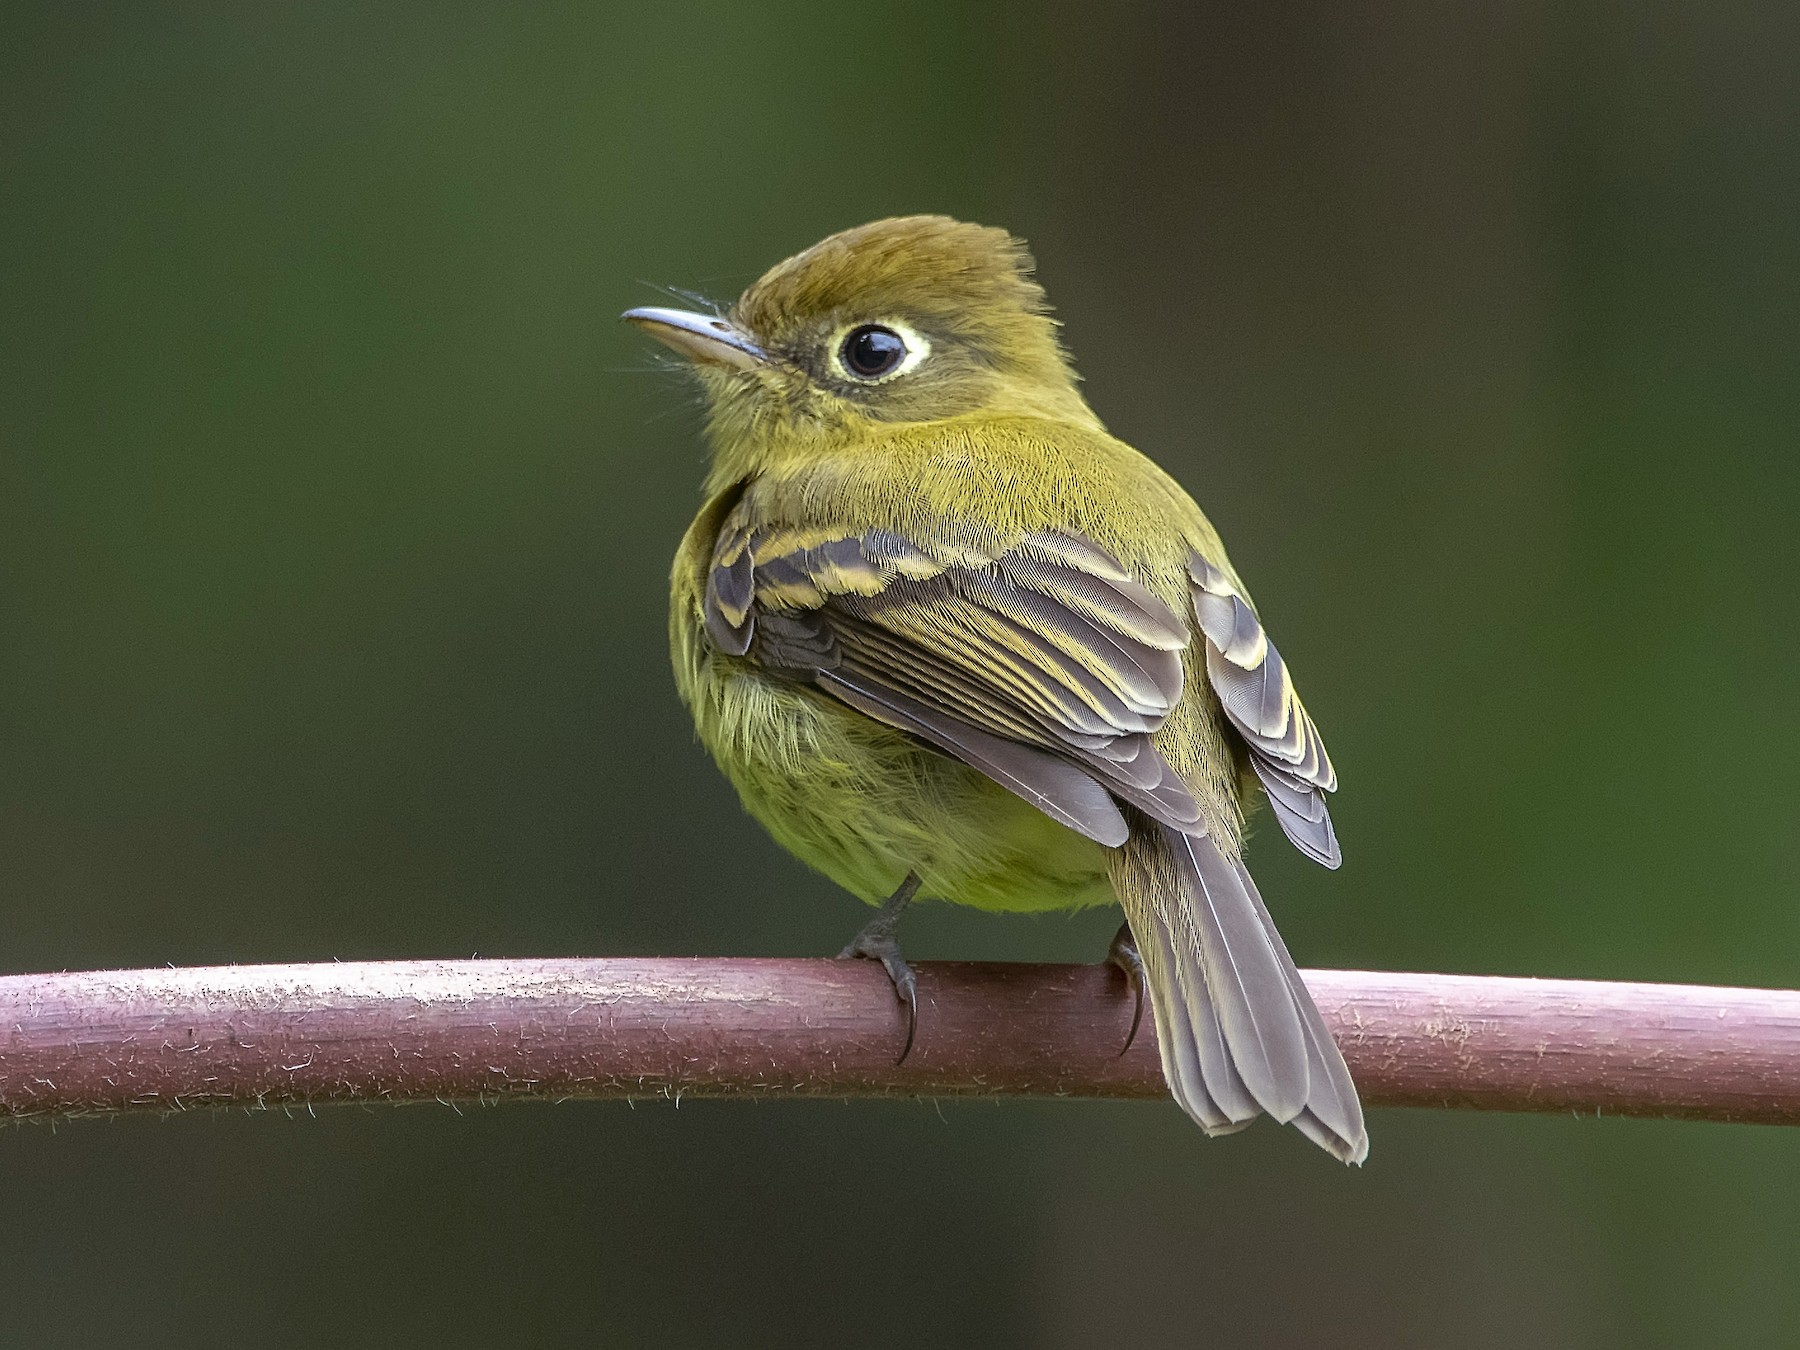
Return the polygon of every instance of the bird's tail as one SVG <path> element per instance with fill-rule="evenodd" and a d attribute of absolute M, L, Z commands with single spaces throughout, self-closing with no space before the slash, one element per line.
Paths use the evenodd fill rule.
<path fill-rule="evenodd" d="M 1211 837 L 1190 835 L 1138 818 L 1127 843 L 1113 854 L 1112 877 L 1145 966 L 1166 1079 L 1178 1103 L 1210 1134 L 1233 1133 L 1261 1114 L 1289 1123 L 1345 1163 L 1362 1163 L 1369 1150 L 1359 1098 L 1347 1068 L 1242 862 L 1220 850 Z"/>

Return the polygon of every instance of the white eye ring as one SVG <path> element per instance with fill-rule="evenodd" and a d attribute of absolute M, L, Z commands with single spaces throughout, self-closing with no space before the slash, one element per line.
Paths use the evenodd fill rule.
<path fill-rule="evenodd" d="M 843 326 L 834 333 L 829 344 L 830 360 L 835 373 L 860 385 L 879 385 L 900 377 L 915 369 L 931 353 L 930 341 L 910 325 L 901 320 L 884 319 L 877 321 L 861 321 Z M 903 351 L 901 359 L 891 367 L 866 373 L 852 368 L 845 355 L 851 339 L 866 330 L 871 330 L 898 339 Z"/>

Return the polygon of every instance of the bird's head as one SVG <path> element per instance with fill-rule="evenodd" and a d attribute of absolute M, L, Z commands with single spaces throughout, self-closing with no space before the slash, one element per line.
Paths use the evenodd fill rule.
<path fill-rule="evenodd" d="M 884 425 L 925 422 L 974 414 L 1041 417 L 1099 425 L 1081 396 L 1024 244 L 1002 231 L 933 215 L 885 219 L 836 234 L 773 267 L 722 314 L 650 307 L 630 310 L 623 316 L 688 359 L 705 386 L 715 447 L 722 457 L 754 461 L 787 448 L 843 439 Z"/>

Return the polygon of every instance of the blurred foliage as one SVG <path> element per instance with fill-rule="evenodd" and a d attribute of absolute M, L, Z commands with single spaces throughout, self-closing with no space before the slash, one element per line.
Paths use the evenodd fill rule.
<path fill-rule="evenodd" d="M 664 282 L 729 296 L 769 263 L 834 229 L 888 213 L 942 209 L 1029 236 L 1101 415 L 1181 476 L 1214 515 L 1291 661 L 1338 760 L 1345 871 L 1328 876 L 1266 837 L 1253 861 L 1303 964 L 1800 985 L 1792 763 L 1800 743 L 1800 629 L 1792 621 L 1800 467 L 1797 13 L 1783 5 L 1169 6 L 1051 6 L 11 6 L 0 71 L 0 954 L 5 969 L 438 955 L 831 952 L 859 913 L 759 836 L 695 746 L 665 672 L 663 580 L 701 471 L 692 400 L 613 319 Z M 1800 1134 L 1685 1124 L 1375 1112 L 1371 1166 L 1346 1175 L 1282 1130 L 1208 1144 L 1168 1107 L 1038 1104 L 688 1104 L 142 1119 L 0 1133 L 0 1294 L 9 1335 L 37 1344 L 237 1344 L 247 1327 L 396 1344 L 1093 1345 L 1128 1330 L 1136 1344 L 1499 1346 L 1786 1344 L 1800 1336 Z M 913 955 L 1094 959 L 1108 918 L 999 919 L 929 910 L 908 926 Z"/>

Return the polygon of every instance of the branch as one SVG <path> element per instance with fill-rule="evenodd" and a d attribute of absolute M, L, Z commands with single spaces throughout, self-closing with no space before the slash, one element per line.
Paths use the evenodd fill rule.
<path fill-rule="evenodd" d="M 918 1042 L 903 1065 L 893 1064 L 904 1036 L 903 1013 L 878 965 L 857 961 L 613 959 L 425 962 L 229 967 L 0 977 L 0 1115 L 26 1117 L 209 1106 L 591 1097 L 1008 1095 L 1153 1098 L 1165 1096 L 1149 1017 L 1132 1050 L 1120 1057 L 1132 1006 L 1120 975 L 1105 966 L 930 963 L 920 964 Z M 1305 976 L 1369 1104 L 1668 1116 L 1800 1124 L 1800 993 L 1730 988 L 1312 970 Z"/>

